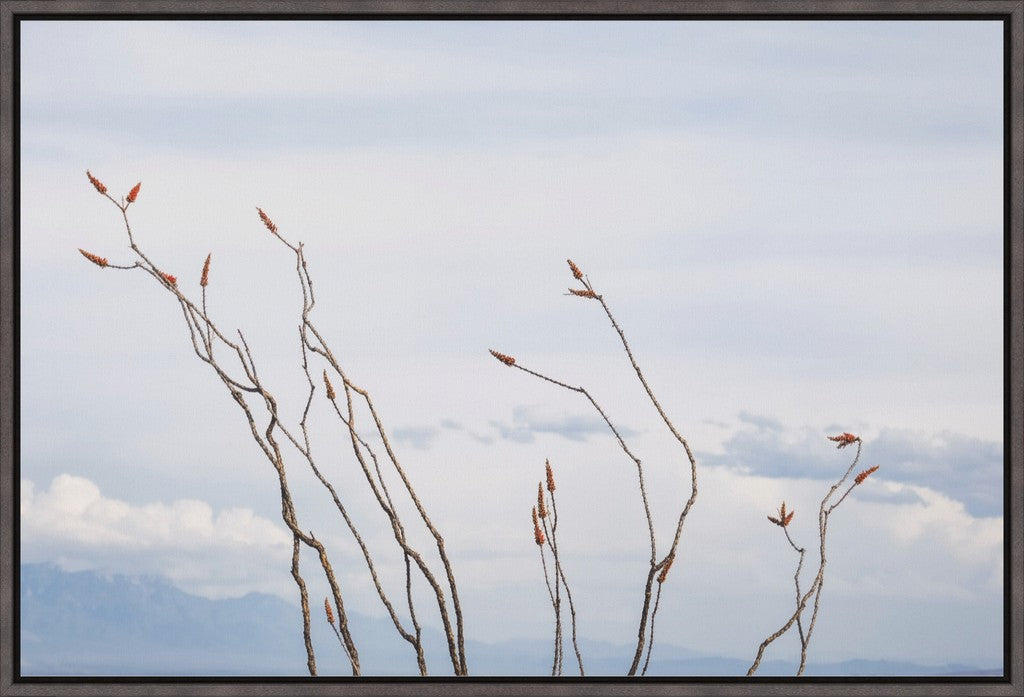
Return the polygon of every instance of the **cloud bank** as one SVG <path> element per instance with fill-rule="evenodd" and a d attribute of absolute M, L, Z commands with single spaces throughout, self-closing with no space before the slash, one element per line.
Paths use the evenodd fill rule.
<path fill-rule="evenodd" d="M 968 512 L 977 516 L 1002 516 L 1003 510 L 1004 444 L 947 431 L 931 433 L 922 430 L 883 428 L 874 436 L 865 436 L 863 461 L 866 466 L 881 465 L 886 480 L 928 487 L 964 504 Z M 835 457 L 822 447 L 824 437 L 845 430 L 837 425 L 827 432 L 810 429 L 795 431 L 785 430 L 778 421 L 770 417 L 742 412 L 738 415 L 742 426 L 724 442 L 723 453 L 702 453 L 702 460 L 709 464 L 738 468 L 748 473 L 770 477 L 799 477 L 821 472 Z"/>
<path fill-rule="evenodd" d="M 38 490 L 32 480 L 21 480 L 21 546 L 23 562 L 56 561 L 67 570 L 99 569 L 112 573 L 149 573 L 165 575 L 185 590 L 210 597 L 238 596 L 253 591 L 281 593 L 280 574 L 266 572 L 269 566 L 275 573 L 287 567 L 291 551 L 291 538 L 282 525 L 261 517 L 248 508 L 229 508 L 215 512 L 205 501 L 184 499 L 166 503 L 134 504 L 104 496 L 99 487 L 88 479 L 63 473 L 52 480 L 48 488 Z"/>

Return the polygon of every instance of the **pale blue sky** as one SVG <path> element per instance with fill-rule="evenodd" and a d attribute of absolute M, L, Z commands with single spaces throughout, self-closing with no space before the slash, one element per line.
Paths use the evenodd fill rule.
<path fill-rule="evenodd" d="M 142 275 L 95 269 L 75 251 L 80 246 L 118 263 L 131 259 L 115 211 L 84 179 L 88 167 L 117 194 L 143 180 L 132 218 L 141 246 L 193 293 L 205 255 L 212 252 L 211 311 L 228 329 L 243 328 L 263 369 L 297 419 L 304 396 L 294 336 L 298 295 L 289 261 L 261 227 L 252 206 L 265 208 L 287 237 L 305 242 L 318 292 L 319 321 L 355 380 L 374 392 L 410 472 L 452 549 L 473 636 L 486 640 L 548 633 L 544 587 L 524 514 L 548 457 L 563 477 L 566 563 L 575 569 L 587 636 L 609 640 L 631 636 L 643 568 L 643 519 L 636 504 L 608 520 L 635 475 L 585 403 L 495 362 L 485 350 L 499 348 L 539 371 L 591 388 L 648 463 L 656 516 L 668 532 L 681 488 L 677 449 L 659 429 L 612 332 L 593 305 L 564 296 L 571 256 L 608 298 L 657 394 L 699 455 L 705 484 L 683 536 L 684 568 L 667 588 L 660 632 L 677 644 L 745 657 L 787 616 L 792 552 L 765 518 L 784 497 L 798 512 L 794 532 L 810 543 L 816 505 L 846 460 L 822 436 L 851 429 L 866 438 L 865 463 L 883 468 L 845 503 L 836 522 L 820 631 L 812 650 L 824 660 L 857 657 L 999 665 L 1002 655 L 1002 25 L 991 22 L 82 22 L 22 23 L 21 423 L 25 561 L 54 560 L 71 567 L 164 573 L 185 589 L 219 596 L 263 589 L 293 600 L 285 537 L 239 531 L 281 529 L 275 482 L 227 397 L 194 357 L 175 305 Z M 312 485 L 307 505 L 340 556 L 351 552 Z M 183 518 L 209 530 L 198 541 L 170 533 Z M 146 542 L 146 555 L 128 555 L 124 534 Z M 373 526 L 373 510 L 353 493 L 352 508 Z M 353 598 L 367 590 L 353 570 Z"/>

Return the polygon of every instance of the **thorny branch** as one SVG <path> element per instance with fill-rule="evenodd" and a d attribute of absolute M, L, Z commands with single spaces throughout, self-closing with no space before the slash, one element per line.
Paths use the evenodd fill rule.
<path fill-rule="evenodd" d="M 491 354 L 504 364 L 521 370 L 550 383 L 585 396 L 600 415 L 615 437 L 621 448 L 637 467 L 639 489 L 648 527 L 651 552 L 637 637 L 636 649 L 628 675 L 636 675 L 643 654 L 645 643 L 652 639 L 652 631 L 649 627 L 654 618 L 651 609 L 652 588 L 659 573 L 675 558 L 684 523 L 698 493 L 696 460 L 688 443 L 679 433 L 656 398 L 634 356 L 625 335 L 602 296 L 595 291 L 589 280 L 571 260 L 567 260 L 573 276 L 584 288 L 569 288 L 569 295 L 598 301 L 619 337 L 641 384 L 658 413 L 672 434 L 683 447 L 690 465 L 691 494 L 681 510 L 669 551 L 659 561 L 656 545 L 655 533 L 641 461 L 630 449 L 603 409 L 586 389 L 580 386 L 573 386 L 518 364 L 512 356 L 491 350 Z"/>
<path fill-rule="evenodd" d="M 575 606 L 559 553 L 557 538 L 558 517 L 555 496 L 556 485 L 550 462 L 546 461 L 546 496 L 544 482 L 538 482 L 537 503 L 533 510 L 535 541 L 540 548 L 545 580 L 556 618 L 554 663 L 551 675 L 561 675 L 563 668 L 563 633 L 561 619 L 561 588 L 565 588 L 565 594 L 569 604 L 572 642 L 581 677 L 585 675 L 584 665 L 578 644 L 577 629 L 577 618 Z M 545 542 L 553 555 L 555 570 L 555 589 L 552 594 L 543 549 Z"/>
<path fill-rule="evenodd" d="M 95 189 L 119 208 L 130 247 L 138 260 L 126 265 L 110 264 L 107 259 L 79 249 L 84 257 L 99 267 L 144 271 L 175 296 L 184 317 L 195 355 L 212 369 L 244 414 L 252 436 L 278 475 L 282 518 L 294 537 L 291 572 L 300 593 L 307 664 L 310 675 L 317 675 L 315 654 L 311 639 L 308 591 L 299 566 L 301 546 L 314 549 L 331 590 L 338 616 L 336 623 L 329 598 L 325 600 L 326 615 L 351 665 L 352 675 L 360 675 L 359 654 L 350 632 L 341 589 L 323 543 L 300 526 L 286 476 L 285 459 L 276 435 L 281 433 L 301 455 L 328 492 L 362 552 L 376 590 L 400 636 L 414 647 L 420 673 L 426 675 L 422 634 L 412 599 L 412 561 L 435 592 L 448 643 L 455 674 L 466 675 L 462 614 L 451 565 L 445 551 L 443 538 L 434 526 L 395 456 L 369 394 L 349 381 L 329 347 L 309 318 L 316 301 L 302 246 L 288 242 L 263 210 L 256 209 L 266 228 L 295 254 L 297 273 L 303 296 L 301 324 L 299 329 L 302 363 L 309 389 L 299 424 L 299 438 L 280 419 L 276 398 L 259 378 L 251 349 L 239 330 L 237 343 L 223 334 L 207 312 L 207 293 L 211 256 L 206 257 L 200 280 L 202 295 L 199 307 L 181 292 L 176 277 L 161 270 L 138 246 L 128 218 L 128 208 L 136 201 L 141 185 L 137 184 L 124 201 L 116 201 L 97 178 L 86 172 Z M 382 586 L 372 556 L 336 491 L 315 461 L 307 424 L 315 389 L 311 375 L 307 351 L 321 356 L 342 379 L 347 397 L 347 417 L 340 411 L 325 371 L 323 375 L 331 404 L 350 435 L 353 449 L 377 502 L 390 521 L 405 562 L 405 594 L 413 631 L 406 630 Z M 407 543 L 405 531 L 383 478 L 376 454 L 356 429 L 351 394 L 354 390 L 365 401 L 391 462 L 436 543 L 452 596 L 451 605 L 456 617 L 456 634 L 453 635 L 445 593 L 421 555 Z M 213 349 L 219 343 L 235 356 L 241 375 L 233 375 Z M 269 418 L 261 429 L 247 395 L 259 397 Z M 363 451 L 372 457 L 374 473 L 368 467 Z"/>
<path fill-rule="evenodd" d="M 801 649 L 801 657 L 797 675 L 802 675 L 806 666 L 808 648 L 814 629 L 819 610 L 827 560 L 826 555 L 826 539 L 830 515 L 846 498 L 852 490 L 879 468 L 875 466 L 860 472 L 851 484 L 837 501 L 828 505 L 834 494 L 840 489 L 860 460 L 862 449 L 862 440 L 849 432 L 835 436 L 829 436 L 828 439 L 838 443 L 839 449 L 856 443 L 856 453 L 851 463 L 843 474 L 831 487 L 819 505 L 818 525 L 819 547 L 819 565 L 812 584 L 804 595 L 800 594 L 800 577 L 806 549 L 795 544 L 789 534 L 788 526 L 795 512 L 786 510 L 785 501 L 781 505 L 778 517 L 768 516 L 769 521 L 783 529 L 788 543 L 800 555 L 794 578 L 796 593 L 796 606 L 794 612 L 783 626 L 764 640 L 760 645 L 753 663 L 746 674 L 752 676 L 758 668 L 767 647 L 797 624 Z M 812 594 L 814 598 L 811 620 L 805 632 L 802 620 L 802 615 Z"/>

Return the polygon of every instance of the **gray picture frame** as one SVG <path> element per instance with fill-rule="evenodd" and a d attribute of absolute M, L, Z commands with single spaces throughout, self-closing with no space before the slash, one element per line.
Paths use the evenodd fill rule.
<path fill-rule="evenodd" d="M 1024 695 L 1024 489 L 1021 482 L 1024 475 L 1024 296 L 1024 179 L 1024 0 L 283 0 L 53 0 L 0 0 L 0 303 L 0 646 L 0 696 L 61 695 L 198 695 L 223 697 L 247 695 L 542 695 L 871 695 Z M 17 662 L 17 556 L 19 513 L 17 493 L 18 363 L 18 87 L 18 22 L 47 16 L 68 18 L 171 17 L 221 18 L 241 15 L 270 18 L 443 17 L 599 18 L 603 17 L 791 19 L 986 18 L 1005 21 L 1005 204 L 1007 297 L 1004 317 L 1006 398 L 1005 675 L 1001 678 L 685 678 L 569 678 L 547 679 L 493 678 L 451 678 L 95 679 L 21 678 Z"/>

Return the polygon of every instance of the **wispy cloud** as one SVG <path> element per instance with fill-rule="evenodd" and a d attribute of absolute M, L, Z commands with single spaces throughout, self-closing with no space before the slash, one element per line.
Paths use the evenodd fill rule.
<path fill-rule="evenodd" d="M 904 429 L 883 429 L 872 443 L 872 459 L 885 463 L 889 478 L 908 483 L 923 483 L 964 503 L 973 515 L 1003 515 L 1004 445 L 998 442 L 988 441 L 947 431 L 936 434 Z"/>
<path fill-rule="evenodd" d="M 582 27 L 575 23 L 441 23 L 428 27 L 411 23 L 306 23 L 288 26 L 250 22 L 206 24 L 91 22 L 87 31 L 58 22 L 38 22 L 23 28 L 23 66 L 62 85 L 59 92 L 41 80 L 23 82 L 24 105 L 34 119 L 63 120 L 69 125 L 96 122 L 99 111 L 116 106 L 118 131 L 152 143 L 156 138 L 179 146 L 241 150 L 299 144 L 322 145 L 325 135 L 338 147 L 369 139 L 463 142 L 605 133 L 675 130 L 679 123 L 699 123 L 711 131 L 737 130 L 766 137 L 832 138 L 838 131 L 846 140 L 945 143 L 999 137 L 999 86 L 963 76 L 996 63 L 1002 54 L 975 50 L 978 43 L 999 39 L 998 26 L 909 24 L 885 29 L 850 23 L 838 28 L 825 23 L 752 28 L 683 22 L 656 28 L 631 22 Z M 923 54 L 935 69 L 922 75 L 917 66 Z M 69 68 L 78 72 L 75 80 L 62 79 Z M 866 45 L 877 47 L 866 60 Z M 946 108 L 931 108 L 940 99 Z"/>
<path fill-rule="evenodd" d="M 738 413 L 738 418 L 741 422 L 755 426 L 758 430 L 781 431 L 783 427 L 780 421 L 769 416 L 756 414 L 746 411 L 742 411 Z"/>
<path fill-rule="evenodd" d="M 393 437 L 394 441 L 408 443 L 412 447 L 419 450 L 423 450 L 429 448 L 432 441 L 437 437 L 438 433 L 437 429 L 430 427 L 401 427 L 393 430 Z"/>
<path fill-rule="evenodd" d="M 1002 516 L 1004 453 L 1003 444 L 950 432 L 930 433 L 918 430 L 883 428 L 876 436 L 866 440 L 864 447 L 864 465 L 880 465 L 884 470 L 878 475 L 892 481 L 929 487 L 963 503 L 974 516 Z M 738 468 L 758 476 L 781 477 L 823 476 L 827 468 L 841 468 L 824 439 L 836 428 L 786 430 L 773 418 L 741 412 L 738 419 L 745 425 L 724 442 L 723 452 L 702 454 L 705 463 Z"/>
<path fill-rule="evenodd" d="M 462 423 L 451 419 L 442 419 L 439 424 L 441 428 L 450 431 L 464 433 L 477 442 L 483 444 L 488 445 L 494 443 L 494 437 L 490 435 L 481 434 L 467 427 Z"/>
<path fill-rule="evenodd" d="M 538 434 L 552 434 L 577 442 L 585 441 L 592 435 L 612 435 L 607 425 L 600 418 L 576 414 L 555 415 L 544 413 L 535 406 L 520 405 L 514 408 L 511 423 L 491 420 L 490 424 L 498 433 L 502 439 L 519 443 L 532 443 Z M 616 428 L 624 438 L 637 435 L 638 431 L 616 424 Z"/>

